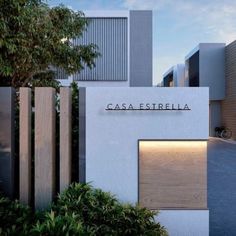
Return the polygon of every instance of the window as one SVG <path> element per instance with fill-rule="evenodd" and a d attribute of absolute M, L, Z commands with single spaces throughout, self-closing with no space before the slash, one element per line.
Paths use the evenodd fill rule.
<path fill-rule="evenodd" d="M 189 58 L 188 62 L 188 66 L 189 82 L 189 87 L 199 87 L 199 51 L 194 54 L 194 55 Z"/>

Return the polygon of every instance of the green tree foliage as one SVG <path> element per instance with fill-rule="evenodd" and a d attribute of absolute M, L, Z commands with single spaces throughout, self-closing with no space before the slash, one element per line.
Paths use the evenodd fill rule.
<path fill-rule="evenodd" d="M 71 39 L 82 36 L 83 31 L 86 29 L 88 23 L 82 12 L 76 12 L 61 5 L 56 7 L 50 8 L 45 2 L 38 0 L 0 0 L 0 85 L 11 85 L 15 87 L 26 86 L 30 84 L 33 77 L 54 67 L 58 67 L 62 68 L 69 74 L 81 71 L 86 63 L 89 67 L 94 67 L 94 60 L 99 54 L 95 44 L 72 46 Z"/>

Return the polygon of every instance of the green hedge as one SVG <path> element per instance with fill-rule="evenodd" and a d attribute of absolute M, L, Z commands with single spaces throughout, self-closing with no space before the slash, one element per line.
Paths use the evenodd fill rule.
<path fill-rule="evenodd" d="M 11 201 L 2 197 L 0 199 L 0 235 L 75 235 L 133 235 L 168 235 L 164 227 L 154 221 L 154 217 L 156 213 L 145 208 L 120 203 L 115 197 L 110 194 L 99 189 L 95 189 L 90 186 L 91 185 L 74 183 L 66 190 L 62 193 L 47 211 L 33 213 L 31 209 L 20 204 L 16 201 Z"/>

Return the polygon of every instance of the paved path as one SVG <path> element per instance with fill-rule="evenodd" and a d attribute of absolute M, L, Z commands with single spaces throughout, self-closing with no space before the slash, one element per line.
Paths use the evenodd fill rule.
<path fill-rule="evenodd" d="M 210 139 L 208 145 L 208 205 L 210 212 L 210 236 L 236 236 L 236 144 L 229 143 L 216 139 Z"/>

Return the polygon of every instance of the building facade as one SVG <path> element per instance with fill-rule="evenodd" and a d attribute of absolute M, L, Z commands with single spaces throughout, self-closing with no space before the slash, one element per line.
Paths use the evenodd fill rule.
<path fill-rule="evenodd" d="M 209 110 L 210 114 L 209 123 L 209 130 L 210 136 L 215 136 L 215 127 L 222 126 L 223 121 L 222 112 L 222 102 L 226 97 L 225 90 L 226 92 L 226 75 L 225 64 L 226 58 L 229 54 L 225 53 L 227 46 L 223 43 L 201 43 L 195 48 L 185 57 L 184 78 L 180 84 L 176 82 L 173 83 L 173 86 L 182 87 L 180 86 L 195 87 L 209 87 Z M 171 72 L 173 75 L 173 81 L 177 80 L 178 76 L 174 76 L 177 72 L 177 68 L 173 67 L 164 74 L 163 81 L 164 86 L 168 86 L 167 79 L 171 77 Z M 232 69 L 232 64 L 228 63 L 228 67 Z"/>
<path fill-rule="evenodd" d="M 201 43 L 186 56 L 185 61 L 185 77 L 186 83 L 190 87 L 209 87 L 209 110 L 210 114 L 209 127 L 211 136 L 215 136 L 215 127 L 221 126 L 221 102 L 225 97 L 225 43 Z"/>
<path fill-rule="evenodd" d="M 86 66 L 80 73 L 76 73 L 71 76 L 67 76 L 62 70 L 58 70 L 57 76 L 63 85 L 67 85 L 73 81 L 77 81 L 80 87 L 101 86 L 105 87 L 109 86 L 116 87 L 148 87 L 152 86 L 152 11 L 111 11 L 107 12 L 93 11 L 88 11 L 84 13 L 88 20 L 89 23 L 87 29 L 80 38 L 73 39 L 73 45 L 83 44 L 84 45 L 92 43 L 97 45 L 101 56 L 95 60 L 96 67 L 91 69 Z"/>
<path fill-rule="evenodd" d="M 163 78 L 163 86 L 166 87 L 182 87 L 186 86 L 185 83 L 185 65 L 183 64 L 177 64 L 169 69 L 168 71 L 164 73 Z"/>
<path fill-rule="evenodd" d="M 225 98 L 225 43 L 200 43 L 197 47 L 192 50 L 185 58 L 185 77 L 186 83 L 190 87 L 209 87 L 210 99 L 212 101 L 219 101 Z"/>

